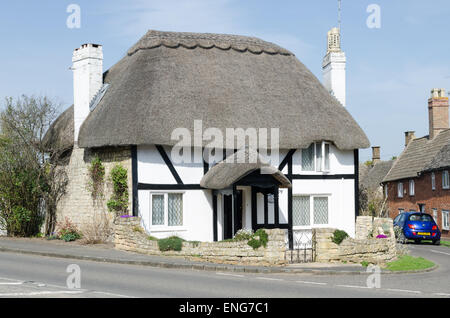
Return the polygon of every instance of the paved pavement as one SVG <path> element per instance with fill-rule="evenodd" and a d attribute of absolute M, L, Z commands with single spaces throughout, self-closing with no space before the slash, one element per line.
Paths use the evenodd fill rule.
<path fill-rule="evenodd" d="M 270 274 L 222 271 L 202 271 L 189 269 L 170 269 L 139 265 L 119 264 L 22 254 L 6 252 L 0 252 L 0 297 L 231 297 L 331 297 L 450 297 L 450 249 L 442 246 L 420 245 L 408 245 L 413 255 L 423 256 L 439 264 L 439 268 L 431 272 L 414 274 L 380 275 L 380 288 L 367 288 L 367 275 L 318 275 L 310 273 L 295 274 L 281 273 Z M 70 264 L 77 264 L 80 269 L 80 289 L 70 289 L 66 286 L 69 274 L 65 271 Z"/>

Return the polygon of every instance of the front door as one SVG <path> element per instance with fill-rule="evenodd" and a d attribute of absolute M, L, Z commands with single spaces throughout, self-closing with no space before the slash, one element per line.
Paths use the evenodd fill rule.
<path fill-rule="evenodd" d="M 242 228 L 242 202 L 243 194 L 242 190 L 236 190 L 236 211 L 234 208 L 233 203 L 233 195 L 223 195 L 224 219 L 224 239 L 231 239 L 238 230 Z"/>

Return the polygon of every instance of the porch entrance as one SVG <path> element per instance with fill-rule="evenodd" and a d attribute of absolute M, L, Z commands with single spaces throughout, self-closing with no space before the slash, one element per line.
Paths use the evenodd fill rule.
<path fill-rule="evenodd" d="M 243 195 L 242 190 L 237 190 L 231 195 L 223 195 L 223 199 L 224 215 L 223 213 L 224 220 L 223 224 L 224 233 L 223 235 L 224 239 L 231 239 L 238 230 L 242 228 L 243 206 L 242 208 L 243 200 L 242 201 Z M 232 200 L 234 196 L 235 200 Z"/>

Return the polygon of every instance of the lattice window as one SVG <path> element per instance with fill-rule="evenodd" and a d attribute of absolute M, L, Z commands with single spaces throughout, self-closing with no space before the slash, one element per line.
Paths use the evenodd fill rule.
<path fill-rule="evenodd" d="M 308 148 L 304 149 L 302 149 L 302 170 L 307 171 L 314 171 L 314 143 L 312 143 Z"/>
<path fill-rule="evenodd" d="M 171 226 L 181 226 L 183 223 L 183 211 L 182 194 L 176 193 L 171 193 L 169 194 L 168 195 L 168 225 Z"/>
<path fill-rule="evenodd" d="M 162 194 L 156 194 L 152 195 L 152 225 L 164 225 L 164 195 Z"/>
<path fill-rule="evenodd" d="M 328 224 L 328 197 L 314 197 L 314 224 Z"/>
<path fill-rule="evenodd" d="M 309 226 L 310 224 L 310 197 L 308 196 L 295 196 L 294 195 L 292 204 L 293 214 L 293 226 Z"/>

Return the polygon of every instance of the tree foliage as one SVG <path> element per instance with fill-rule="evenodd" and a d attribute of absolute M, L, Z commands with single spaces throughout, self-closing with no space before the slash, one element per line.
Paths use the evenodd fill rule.
<path fill-rule="evenodd" d="M 24 95 L 14 100 L 10 98 L 6 99 L 4 108 L 0 113 L 0 227 L 5 228 L 9 236 L 31 236 L 39 233 L 41 225 L 45 222 L 45 230 L 49 233 L 54 230 L 56 205 L 64 191 L 67 180 L 64 170 L 59 168 L 59 161 L 62 155 L 62 150 L 53 150 L 52 153 L 47 153 L 43 140 L 46 132 L 50 125 L 56 118 L 58 109 L 57 104 L 48 98 L 44 97 L 29 97 Z"/>

